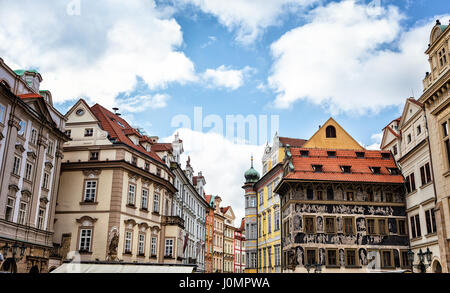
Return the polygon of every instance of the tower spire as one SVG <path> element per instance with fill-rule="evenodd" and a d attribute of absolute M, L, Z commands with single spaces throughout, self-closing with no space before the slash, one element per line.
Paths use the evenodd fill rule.
<path fill-rule="evenodd" d="M 253 155 L 251 155 L 251 166 L 253 169 Z"/>

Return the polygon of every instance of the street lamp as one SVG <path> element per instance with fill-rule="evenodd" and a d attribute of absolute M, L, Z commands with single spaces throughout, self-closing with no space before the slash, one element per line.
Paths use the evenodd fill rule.
<path fill-rule="evenodd" d="M 425 273 L 427 268 L 431 266 L 432 254 L 432 253 L 428 247 L 427 248 L 426 252 L 423 252 L 421 248 L 417 254 L 419 257 L 419 264 L 413 266 L 414 254 L 410 249 L 407 253 L 411 266 L 411 270 L 413 271 L 412 269 L 414 266 L 419 269 L 421 273 Z M 425 259 L 427 262 L 426 264 L 424 261 Z"/>
<path fill-rule="evenodd" d="M 322 270 L 322 264 L 311 264 L 307 263 L 306 265 L 305 263 L 305 267 L 308 273 L 310 272 L 310 271 L 313 267 L 315 268 L 314 273 L 320 273 Z"/>
<path fill-rule="evenodd" d="M 12 256 L 13 257 L 9 258 L 9 259 L 14 263 L 10 265 L 11 267 L 11 271 L 12 273 L 14 268 L 13 268 L 15 263 L 19 262 L 24 257 L 25 253 L 26 247 L 24 243 L 20 246 L 19 245 L 17 241 L 11 246 L 9 246 L 7 242 L 2 248 L 3 252 L 4 261 L 6 261 L 8 257 L 7 258 L 9 250 L 11 250 Z M 19 253 L 19 257 L 15 256 Z M 17 250 L 20 249 L 19 251 Z"/>

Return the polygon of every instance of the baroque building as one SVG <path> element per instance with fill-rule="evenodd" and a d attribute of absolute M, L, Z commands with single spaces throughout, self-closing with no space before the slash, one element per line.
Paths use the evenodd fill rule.
<path fill-rule="evenodd" d="M 235 229 L 234 234 L 234 253 L 235 257 L 234 264 L 234 273 L 244 273 L 245 271 L 245 220 L 244 217 L 241 221 L 241 223 L 240 227 Z"/>
<path fill-rule="evenodd" d="M 413 263 L 415 267 L 413 271 L 420 272 L 423 270 L 429 272 L 438 272 L 442 271 L 440 257 L 440 252 L 438 243 L 437 228 L 435 217 L 435 188 L 431 171 L 432 167 L 430 155 L 428 136 L 428 131 L 426 125 L 425 112 L 423 109 L 423 104 L 417 101 L 413 98 L 407 98 L 401 117 L 389 123 L 383 130 L 383 136 L 380 148 L 384 151 L 390 151 L 397 163 L 402 173 L 406 179 L 406 208 L 409 227 L 408 228 L 411 249 L 415 256 Z M 420 264 L 419 255 L 429 250 L 432 254 L 431 266 L 427 268 L 417 266 Z"/>
<path fill-rule="evenodd" d="M 2 258 L 0 265 L 2 271 L 25 273 L 30 272 L 48 272 L 53 243 L 54 223 L 54 216 L 62 155 L 62 144 L 69 139 L 64 133 L 66 119 L 54 108 L 52 95 L 50 91 L 39 89 L 43 78 L 36 70 L 18 70 L 14 71 L 0 59 L 0 251 Z"/>
<path fill-rule="evenodd" d="M 175 185 L 175 175 L 158 155 L 152 150 L 152 146 L 157 142 L 157 138 L 144 135 L 121 118 L 119 113 L 113 113 L 98 104 L 91 107 L 82 98 L 67 113 L 66 133 L 72 140 L 64 145 L 64 161 L 61 168 L 61 174 L 55 219 L 55 227 L 54 242 L 60 245 L 63 259 L 77 258 L 81 261 L 120 261 L 126 263 L 142 263 L 181 264 L 183 257 L 183 232 L 185 224 L 182 218 L 172 212 L 174 196 L 177 191 Z"/>
<path fill-rule="evenodd" d="M 225 217 L 224 222 L 224 226 L 223 249 L 223 273 L 234 273 L 234 262 L 235 258 L 234 243 L 234 235 L 235 229 L 234 224 L 235 216 L 231 206 L 221 207 L 221 212 Z"/>
<path fill-rule="evenodd" d="M 169 165 L 172 171 L 175 175 L 175 187 L 177 188 L 172 205 L 172 214 L 184 219 L 185 227 L 183 237 L 183 263 L 196 265 L 198 272 L 205 272 L 205 236 L 206 208 L 209 206 L 204 197 L 204 187 L 206 183 L 201 171 L 198 176 L 194 176 L 194 171 L 190 163 L 190 157 L 188 157 L 185 170 L 181 169 L 180 159 L 181 155 L 184 151 L 182 141 L 177 133 L 172 143 L 156 143 L 152 145 L 151 149 L 156 152 L 165 163 Z"/>
<path fill-rule="evenodd" d="M 432 173 L 436 196 L 435 213 L 441 262 L 443 272 L 449 272 L 450 266 L 450 153 L 450 135 L 449 131 L 450 119 L 450 96 L 449 92 L 450 84 L 450 57 L 449 53 L 450 47 L 450 26 L 442 24 L 438 19 L 431 31 L 428 49 L 425 52 L 428 56 L 431 72 L 427 72 L 423 81 L 424 90 L 418 101 L 424 105 L 428 131 L 429 135 L 429 143 L 431 154 Z"/>
<path fill-rule="evenodd" d="M 283 167 L 283 178 L 274 191 L 281 196 L 283 272 L 306 272 L 320 270 L 324 272 L 346 272 L 391 271 L 409 268 L 407 253 L 409 246 L 407 231 L 404 186 L 404 180 L 390 152 L 382 151 L 369 151 L 360 146 L 337 122 L 331 118 L 301 147 L 287 147 Z"/>

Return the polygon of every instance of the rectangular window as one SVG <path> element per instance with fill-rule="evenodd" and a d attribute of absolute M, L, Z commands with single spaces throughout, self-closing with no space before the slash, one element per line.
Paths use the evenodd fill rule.
<path fill-rule="evenodd" d="M 159 194 L 157 193 L 154 194 L 153 207 L 153 212 L 158 213 L 159 213 Z"/>
<path fill-rule="evenodd" d="M 304 217 L 305 227 L 305 233 L 310 234 L 314 234 L 315 232 L 315 227 L 314 223 L 315 217 L 310 216 L 306 216 Z"/>
<path fill-rule="evenodd" d="M 330 250 L 327 250 L 327 266 L 337 266 L 337 250 L 332 249 L 328 249 Z"/>
<path fill-rule="evenodd" d="M 414 172 L 407 176 L 405 184 L 406 184 L 406 188 L 408 193 L 410 193 L 416 190 L 415 181 L 415 179 Z"/>
<path fill-rule="evenodd" d="M 393 148 L 393 154 L 395 155 L 399 154 L 398 153 L 397 145 L 394 145 Z"/>
<path fill-rule="evenodd" d="M 31 181 L 32 177 L 32 173 L 33 165 L 31 163 L 27 162 L 26 164 L 25 177 L 26 180 Z"/>
<path fill-rule="evenodd" d="M 316 192 L 317 194 L 317 200 L 323 200 L 323 191 L 318 191 Z"/>
<path fill-rule="evenodd" d="M 84 202 L 95 202 L 96 192 L 97 185 L 97 181 L 95 180 L 87 180 L 85 183 Z"/>
<path fill-rule="evenodd" d="M 141 207 L 142 209 L 147 210 L 148 208 L 148 190 L 144 189 L 142 190 Z"/>
<path fill-rule="evenodd" d="M 334 192 L 332 188 L 330 186 L 327 190 L 327 200 L 334 200 Z"/>
<path fill-rule="evenodd" d="M 346 266 L 353 267 L 357 265 L 356 260 L 356 250 L 354 249 L 348 249 L 344 252 L 346 252 Z"/>
<path fill-rule="evenodd" d="M 170 257 L 174 256 L 173 255 L 173 240 L 171 239 L 166 239 L 165 242 L 165 256 Z"/>
<path fill-rule="evenodd" d="M 52 156 L 53 156 L 54 148 L 54 142 L 50 140 L 49 139 L 47 151 L 47 155 Z"/>
<path fill-rule="evenodd" d="M 132 184 L 129 184 L 128 196 L 127 200 L 127 204 L 130 205 L 134 206 L 135 204 L 135 192 L 136 186 Z"/>
<path fill-rule="evenodd" d="M 23 202 L 21 202 L 19 207 L 18 222 L 20 224 L 24 225 L 26 220 L 27 210 L 27 203 Z"/>
<path fill-rule="evenodd" d="M 27 123 L 24 121 L 22 119 L 19 123 L 20 128 L 18 132 L 18 135 L 23 136 L 25 135 L 25 132 Z"/>
<path fill-rule="evenodd" d="M 312 200 L 313 198 L 313 189 L 309 188 L 307 190 L 307 198 L 308 200 Z"/>
<path fill-rule="evenodd" d="M 398 234 L 400 235 L 404 235 L 408 234 L 406 232 L 406 221 L 402 219 L 398 219 L 400 220 L 397 220 L 398 228 Z"/>
<path fill-rule="evenodd" d="M 438 52 L 438 56 L 440 64 L 441 67 L 445 66 L 447 63 L 447 59 L 445 47 L 443 48 Z"/>
<path fill-rule="evenodd" d="M 436 224 L 435 217 L 434 213 L 432 209 L 428 209 L 430 210 L 425 211 L 426 222 L 427 228 L 427 232 L 428 234 L 432 234 L 436 232 Z"/>
<path fill-rule="evenodd" d="M 416 224 L 415 227 L 416 225 L 416 229 L 417 237 L 421 237 L 422 236 L 421 233 L 421 229 L 419 216 L 418 214 L 414 216 Z"/>
<path fill-rule="evenodd" d="M 4 124 L 2 123 L 4 123 L 5 112 L 5 108 L 4 106 L 0 104 L 0 123 Z"/>
<path fill-rule="evenodd" d="M 152 256 L 156 256 L 157 252 L 157 239 L 156 237 L 152 237 L 151 242 L 151 254 Z"/>
<path fill-rule="evenodd" d="M 271 233 L 271 213 L 269 209 L 268 216 L 267 215 L 268 219 L 268 233 Z"/>
<path fill-rule="evenodd" d="M 37 134 L 38 134 L 36 129 L 33 128 L 31 132 L 30 142 L 33 144 L 36 144 L 37 142 Z"/>
<path fill-rule="evenodd" d="M 5 216 L 5 220 L 7 221 L 11 221 L 13 220 L 14 210 L 14 202 L 15 202 L 14 198 L 10 197 L 8 197 L 6 207 Z"/>
<path fill-rule="evenodd" d="M 354 224 L 353 218 L 349 217 L 345 217 L 343 218 L 344 224 L 344 234 L 349 235 L 353 235 L 355 233 Z"/>
<path fill-rule="evenodd" d="M 86 128 L 85 131 L 84 136 L 87 137 L 92 137 L 93 135 L 93 128 Z"/>
<path fill-rule="evenodd" d="M 382 251 L 382 267 L 387 268 L 392 268 L 393 266 L 392 255 L 392 251 L 388 250 L 384 251 Z"/>
<path fill-rule="evenodd" d="M 378 233 L 381 235 L 385 235 L 389 234 L 386 232 L 388 232 L 387 221 L 384 219 L 379 219 L 378 222 Z"/>
<path fill-rule="evenodd" d="M 431 175 L 429 163 L 426 164 L 420 168 L 421 178 L 421 182 L 423 186 L 431 181 Z"/>
<path fill-rule="evenodd" d="M 264 193 L 262 189 L 259 193 L 259 205 L 262 205 L 263 203 L 263 195 Z"/>
<path fill-rule="evenodd" d="M 138 252 L 139 255 L 143 256 L 145 253 L 145 235 L 143 234 L 139 234 Z"/>
<path fill-rule="evenodd" d="M 274 217 L 274 224 L 275 226 L 274 231 L 278 231 L 280 228 L 280 212 L 279 210 L 275 210 Z"/>
<path fill-rule="evenodd" d="M 21 158 L 16 156 L 14 158 L 13 168 L 13 172 L 12 173 L 19 176 L 20 174 L 20 172 Z"/>
<path fill-rule="evenodd" d="M 355 200 L 354 193 L 353 191 L 347 191 L 346 194 L 346 200 L 349 201 L 353 201 Z"/>
<path fill-rule="evenodd" d="M 92 233 L 92 229 L 81 229 L 80 234 L 80 240 L 79 249 L 80 251 L 89 252 L 91 249 Z"/>
<path fill-rule="evenodd" d="M 375 220 L 373 219 L 367 219 L 367 234 L 370 235 L 375 235 L 376 233 L 375 224 Z"/>
<path fill-rule="evenodd" d="M 325 232 L 329 234 L 332 234 L 336 232 L 335 229 L 335 218 L 331 217 L 325 217 Z"/>
<path fill-rule="evenodd" d="M 43 177 L 42 188 L 44 189 L 48 189 L 49 185 L 49 181 L 50 175 L 46 172 L 44 172 Z"/>
<path fill-rule="evenodd" d="M 417 131 L 416 130 L 417 134 L 417 135 L 421 134 L 421 125 L 418 125 L 416 129 Z"/>
<path fill-rule="evenodd" d="M 131 253 L 132 234 L 132 232 L 130 231 L 126 231 L 125 236 L 125 253 Z"/>
<path fill-rule="evenodd" d="M 43 209 L 39 209 L 38 218 L 37 228 L 41 230 L 43 230 L 44 226 L 45 212 L 45 210 Z"/>
<path fill-rule="evenodd" d="M 401 264 L 402 268 L 410 268 L 411 265 L 410 264 L 408 256 L 408 252 L 407 250 L 403 250 L 402 252 L 401 250 Z"/>
<path fill-rule="evenodd" d="M 306 264 L 313 265 L 317 263 L 316 260 L 316 250 L 314 249 L 310 249 L 306 248 Z"/>
<path fill-rule="evenodd" d="M 281 252 L 280 245 L 276 245 L 274 251 L 275 249 L 275 266 L 280 266 L 281 264 Z"/>
<path fill-rule="evenodd" d="M 133 156 L 132 158 L 132 162 L 130 162 L 134 165 L 137 165 L 137 157 Z"/>
<path fill-rule="evenodd" d="M 150 164 L 147 162 L 145 162 L 144 169 L 145 171 L 149 171 L 150 167 Z"/>

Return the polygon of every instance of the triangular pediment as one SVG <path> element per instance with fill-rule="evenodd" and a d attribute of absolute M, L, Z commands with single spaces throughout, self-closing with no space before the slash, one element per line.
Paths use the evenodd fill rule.
<path fill-rule="evenodd" d="M 364 150 L 364 148 L 351 136 L 331 117 L 303 146 L 305 148 L 338 149 Z M 327 128 L 335 128 L 335 137 L 327 137 Z"/>
<path fill-rule="evenodd" d="M 92 112 L 88 104 L 82 99 L 81 99 L 64 115 L 67 119 L 67 123 L 97 123 L 99 122 L 95 115 Z"/>
<path fill-rule="evenodd" d="M 388 145 L 398 138 L 394 133 L 396 132 L 394 130 L 390 128 L 390 124 L 383 129 L 383 135 L 380 146 L 381 149 Z"/>
<path fill-rule="evenodd" d="M 45 101 L 41 98 L 37 98 L 35 99 L 28 99 L 24 100 L 27 104 L 30 107 L 37 113 L 42 116 L 46 118 L 46 120 L 51 122 L 52 124 L 56 124 L 55 123 L 51 115 L 47 105 Z"/>
<path fill-rule="evenodd" d="M 408 123 L 412 117 L 413 118 L 418 112 L 422 111 L 422 108 L 416 103 L 412 101 L 410 100 L 412 99 L 407 99 L 404 107 L 399 125 L 399 129 L 402 129 L 404 125 Z"/>

